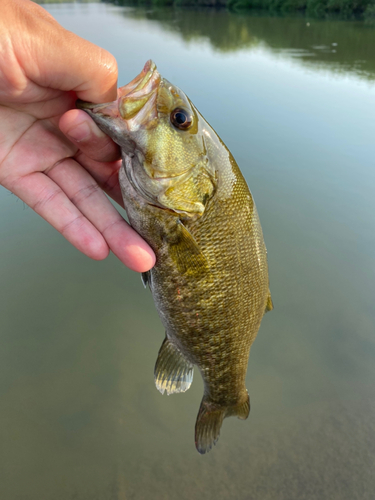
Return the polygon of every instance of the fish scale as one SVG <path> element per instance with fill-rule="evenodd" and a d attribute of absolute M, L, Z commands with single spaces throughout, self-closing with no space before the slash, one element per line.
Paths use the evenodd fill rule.
<path fill-rule="evenodd" d="M 219 137 L 182 91 L 160 76 L 154 64 L 149 61 L 139 76 L 120 90 L 117 102 L 100 105 L 81 103 L 80 107 L 88 112 L 102 129 L 120 145 L 124 157 L 119 176 L 126 211 L 132 227 L 150 244 L 156 255 L 156 263 L 153 269 L 143 275 L 143 279 L 149 286 L 166 333 L 155 367 L 155 383 L 160 392 L 169 394 L 186 391 L 192 383 L 194 365 L 200 370 L 204 384 L 204 392 L 195 427 L 195 442 L 199 453 L 207 453 L 218 440 L 223 419 L 231 415 L 246 420 L 251 408 L 245 381 L 250 348 L 257 334 L 264 313 L 273 307 L 269 289 L 267 255 L 256 207 L 247 185 L 233 157 Z"/>

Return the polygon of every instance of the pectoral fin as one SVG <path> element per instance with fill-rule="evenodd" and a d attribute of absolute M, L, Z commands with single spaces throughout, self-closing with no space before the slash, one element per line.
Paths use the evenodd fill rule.
<path fill-rule="evenodd" d="M 194 275 L 201 274 L 208 272 L 209 268 L 207 260 L 194 238 L 185 226 L 178 220 L 175 234 L 173 238 L 170 242 L 170 254 L 178 269 L 181 273 Z"/>
<path fill-rule="evenodd" d="M 154 374 L 156 387 L 163 395 L 166 390 L 168 395 L 175 393 L 184 392 L 189 389 L 193 379 L 193 366 L 167 337 L 165 339 L 160 349 L 158 357 L 156 362 Z"/>
<path fill-rule="evenodd" d="M 150 282 L 150 272 L 148 271 L 146 272 L 142 272 L 141 275 L 141 279 L 145 289 L 147 286 Z"/>

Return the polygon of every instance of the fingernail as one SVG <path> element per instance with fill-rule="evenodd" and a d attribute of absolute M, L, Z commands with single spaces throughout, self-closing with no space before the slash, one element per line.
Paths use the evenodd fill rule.
<path fill-rule="evenodd" d="M 91 130 L 89 126 L 86 122 L 83 122 L 78 125 L 74 127 L 68 131 L 67 136 L 71 138 L 72 140 L 76 142 L 80 142 L 84 140 L 89 138 L 91 134 Z"/>

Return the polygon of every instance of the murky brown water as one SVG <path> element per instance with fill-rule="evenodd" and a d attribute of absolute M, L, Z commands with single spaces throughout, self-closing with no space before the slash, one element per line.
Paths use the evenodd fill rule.
<path fill-rule="evenodd" d="M 203 386 L 197 373 L 192 388 L 185 395 L 161 396 L 153 385 L 153 368 L 164 333 L 148 291 L 144 290 L 139 277 L 111 257 L 101 263 L 89 261 L 15 197 L 0 188 L 0 497 L 5 500 L 217 499 L 222 500 L 365 500 L 374 498 L 375 432 L 375 216 L 375 135 L 375 27 L 356 22 L 232 15 L 226 12 L 117 7 L 112 5 L 83 3 L 45 6 L 64 26 L 113 52 L 119 63 L 121 85 L 134 78 L 148 58 L 154 58 L 162 74 L 184 90 L 224 140 L 242 168 L 257 203 L 269 253 L 270 277 L 275 310 L 266 316 L 251 353 L 247 384 L 253 405 L 248 422 L 226 419 L 218 445 L 207 456 L 198 456 L 193 443 L 194 426 Z"/>

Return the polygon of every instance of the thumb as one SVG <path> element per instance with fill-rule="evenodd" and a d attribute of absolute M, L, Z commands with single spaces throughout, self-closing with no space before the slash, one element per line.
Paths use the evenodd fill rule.
<path fill-rule="evenodd" d="M 38 85 L 47 88 L 51 88 L 66 91 L 75 91 L 79 99 L 100 103 L 115 100 L 117 96 L 117 64 L 115 58 L 107 51 L 65 29 L 42 7 L 29 0 L 11 0 L 4 2 L 8 4 L 6 12 L 10 10 L 16 24 L 8 24 L 13 27 L 11 34 L 15 55 L 26 77 Z"/>

